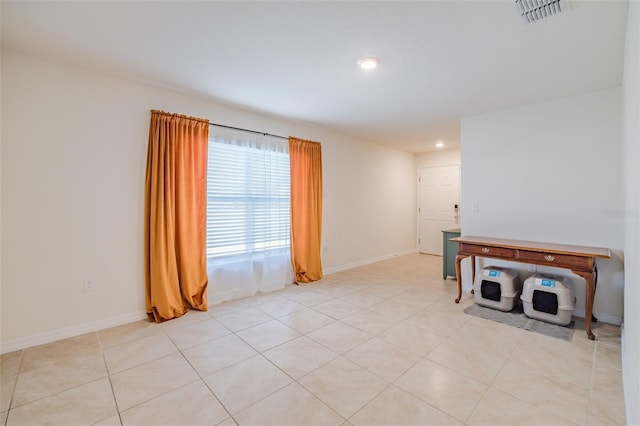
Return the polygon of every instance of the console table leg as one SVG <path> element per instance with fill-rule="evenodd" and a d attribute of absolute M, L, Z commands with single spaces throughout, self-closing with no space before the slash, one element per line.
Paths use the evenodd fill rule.
<path fill-rule="evenodd" d="M 595 340 L 595 336 L 592 331 L 593 308 L 595 293 L 595 281 L 593 272 L 577 271 L 572 271 L 585 279 L 586 287 L 585 315 L 585 326 L 587 335 L 589 340 Z"/>
<path fill-rule="evenodd" d="M 597 267 L 594 261 L 594 291 L 593 289 L 594 295 L 594 300 L 595 298 L 595 293 L 597 290 L 598 275 L 598 271 Z M 591 316 L 593 324 L 594 323 L 598 321 L 596 317 L 592 314 Z"/>
<path fill-rule="evenodd" d="M 461 272 L 461 261 L 468 256 L 464 255 L 459 255 L 459 253 L 456 257 L 455 263 L 456 275 L 458 290 L 458 295 L 456 299 L 455 298 L 455 303 L 459 303 L 462 293 L 462 286 L 461 279 L 462 281 Z"/>
<path fill-rule="evenodd" d="M 475 256 L 470 256 L 471 266 L 471 293 L 473 296 L 474 292 L 475 274 Z"/>

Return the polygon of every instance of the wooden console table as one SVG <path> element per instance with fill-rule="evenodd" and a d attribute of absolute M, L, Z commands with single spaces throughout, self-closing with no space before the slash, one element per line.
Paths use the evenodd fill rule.
<path fill-rule="evenodd" d="M 475 256 L 570 269 L 575 274 L 585 279 L 586 285 L 585 327 L 589 339 L 594 341 L 595 337 L 591 329 L 593 305 L 595 294 L 597 272 L 595 258 L 610 258 L 610 249 L 604 248 L 545 243 L 493 238 L 465 236 L 450 239 L 458 243 L 458 253 L 456 257 L 456 267 L 458 291 L 458 296 L 454 302 L 459 303 L 462 293 L 462 286 L 460 264 L 465 257 L 471 257 L 472 277 L 472 284 L 475 279 Z"/>

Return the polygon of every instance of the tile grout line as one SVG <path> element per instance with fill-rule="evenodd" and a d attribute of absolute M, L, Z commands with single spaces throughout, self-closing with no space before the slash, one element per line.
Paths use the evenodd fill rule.
<path fill-rule="evenodd" d="M 562 419 L 569 422 L 574 423 L 574 421 L 567 418 L 563 416 L 553 412 L 544 407 L 539 407 L 524 399 L 517 395 L 512 394 L 502 390 L 498 388 L 491 387 L 495 390 L 518 400 L 522 402 L 546 413 Z M 572 385 L 587 389 L 584 385 L 579 384 L 563 378 L 561 379 L 565 381 L 572 384 Z M 520 364 L 517 359 L 512 359 L 513 355 L 516 351 L 515 349 L 509 358 L 508 362 L 512 361 L 513 362 L 524 366 L 524 364 Z M 551 373 L 545 372 L 544 375 L 546 376 Z M 588 423 L 588 416 L 585 424 L 586 426 Z M 587 405 L 587 411 L 589 406 Z M 589 388 L 589 393 L 591 392 Z"/>
<path fill-rule="evenodd" d="M 175 347 L 182 358 L 189 366 L 194 372 L 199 379 L 181 386 L 182 387 L 187 386 L 199 380 L 209 391 L 211 394 L 224 410 L 233 421 L 237 423 L 225 405 L 220 401 L 218 397 L 208 385 L 204 379 L 193 365 L 185 355 L 181 349 L 177 347 L 176 343 L 170 337 L 165 329 L 163 327 L 163 331 Z M 233 333 L 226 336 L 222 336 L 218 338 L 223 338 L 232 335 L 236 334 L 229 329 L 221 322 L 220 323 Z M 212 315 L 207 312 L 208 316 L 212 318 L 217 321 Z M 206 343 L 214 341 L 219 339 L 214 339 Z M 161 395 L 159 395 L 151 399 L 157 398 Z M 223 420 L 217 424 L 227 421 Z M 185 348 L 186 351 L 188 348 Z M 166 392 L 168 393 L 172 391 Z"/>
<path fill-rule="evenodd" d="M 597 358 L 598 343 L 596 339 L 594 342 L 593 354 L 592 356 L 591 375 L 590 380 L 589 395 L 587 403 L 586 414 L 586 424 L 588 425 L 590 424 L 591 416 L 590 411 L 591 403 L 593 396 L 593 388 Z"/>
<path fill-rule="evenodd" d="M 104 349 L 102 344 L 102 340 L 98 331 L 96 331 L 97 338 L 106 372 L 107 372 L 107 376 L 117 414 L 120 425 L 123 425 L 121 414 L 115 394 L 115 389 L 114 391 L 111 375 L 106 359 L 104 352 Z"/>
<path fill-rule="evenodd" d="M 140 406 L 148 402 L 165 395 L 171 392 L 196 382 L 197 380 L 192 381 L 182 385 L 177 388 L 164 392 L 144 401 L 142 401 L 126 409 L 121 411 L 118 405 L 114 390 L 108 365 L 106 365 L 106 359 L 103 351 L 103 357 L 113 395 L 121 425 L 123 425 L 122 417 L 122 413 Z M 150 363 L 174 356 L 177 353 L 170 353 L 155 359 L 150 360 L 141 364 L 132 366 L 121 371 L 112 374 L 119 374 L 141 367 Z M 174 346 L 178 353 L 182 355 L 181 352 L 167 333 L 164 327 L 157 323 L 153 323 L 153 326 L 159 328 Z M 114 347 L 132 342 L 135 340 L 128 340 L 130 341 L 123 342 L 117 345 L 111 346 Z M 151 337 L 160 333 L 155 333 L 150 336 L 143 337 L 143 339 Z"/>
<path fill-rule="evenodd" d="M 343 358 L 343 359 L 353 363 L 369 373 L 374 375 L 387 383 L 387 386 L 379 392 L 372 398 L 368 401 L 353 414 L 348 418 L 352 417 L 365 406 L 375 399 L 379 395 L 393 384 L 383 378 L 374 373 L 370 371 L 365 367 L 361 366 L 345 357 L 345 354 L 365 344 L 373 338 L 375 337 L 363 330 L 362 331 L 369 335 L 369 337 L 371 338 L 352 349 L 348 351 L 343 354 L 337 353 L 330 348 L 326 346 L 321 343 L 316 341 L 310 337 L 305 333 L 301 333 L 300 335 L 293 339 L 287 341 L 268 349 L 263 352 L 258 352 L 261 356 L 279 370 L 292 379 L 292 383 L 296 383 L 300 386 L 308 391 L 329 408 L 346 421 L 348 421 L 348 419 L 344 417 L 327 404 L 317 395 L 311 390 L 304 386 L 299 380 L 307 376 L 320 369 L 331 362 L 339 358 Z M 320 345 L 337 355 L 337 356 L 318 366 L 297 379 L 296 379 L 291 376 L 285 371 L 283 370 L 264 355 L 264 352 L 274 349 L 292 341 L 300 337 L 304 337 L 310 340 L 315 343 Z M 342 323 L 343 318 L 337 319 L 323 312 L 319 312 L 311 307 L 307 307 L 310 309 L 321 314 L 326 315 L 330 318 L 335 319 L 334 325 L 336 321 Z M 254 403 L 250 406 L 244 409 L 249 408 L 257 403 L 262 400 L 284 388 L 284 387 L 272 392 L 268 395 L 262 398 Z M 339 298 L 335 297 L 332 299 L 327 301 L 335 300 L 339 300 Z M 355 305 L 353 306 L 361 309 L 363 309 Z M 319 304 L 325 303 L 324 301 Z M 279 318 L 274 318 L 277 320 Z M 344 324 L 349 326 L 349 324 Z M 357 327 L 353 327 L 357 329 Z"/>
<path fill-rule="evenodd" d="M 16 373 L 16 377 L 11 396 L 8 408 L 7 409 L 7 414 L 3 422 L 3 425 L 6 426 L 8 422 L 9 417 L 13 408 L 12 406 L 15 393 L 22 368 L 22 366 L 26 349 L 22 349 L 20 355 L 20 360 L 18 364 L 18 368 Z"/>
<path fill-rule="evenodd" d="M 294 383 L 306 390 L 317 399 L 344 420 L 347 421 L 347 420 L 321 399 L 310 390 L 305 387 L 299 380 L 324 366 L 341 355 L 339 354 L 334 358 L 319 366 L 305 374 L 298 379 L 297 380 L 277 365 L 260 351 L 256 351 L 258 352 L 256 356 L 260 356 L 292 380 L 291 382 L 284 386 L 275 390 L 260 398 L 241 410 L 235 414 L 239 414 L 249 409 L 262 401 Z M 265 350 L 265 352 L 290 342 L 300 337 L 307 337 L 313 342 L 320 344 L 304 334 L 300 334 L 302 335 L 269 349 Z M 237 424 L 238 423 L 232 415 L 232 417 Z M 225 367 L 222 371 L 230 367 Z M 239 364 L 237 363 L 233 365 Z"/>
<path fill-rule="evenodd" d="M 11 411 L 22 408 L 37 402 L 44 400 L 48 398 L 54 397 L 63 393 L 68 392 L 98 381 L 103 379 L 108 376 L 108 371 L 105 367 L 106 376 L 96 378 L 84 383 L 68 387 L 59 391 L 58 392 L 40 397 L 23 404 L 17 407 L 10 407 L 7 411 L 7 417 L 6 421 L 8 424 L 8 420 L 10 412 Z M 31 348 L 27 348 L 20 351 L 24 352 L 21 356 L 20 365 L 21 370 L 24 357 L 24 353 Z M 14 395 L 17 386 L 13 389 L 11 400 L 11 404 L 13 404 Z M 49 345 L 57 342 L 52 342 L 45 344 L 32 347 L 35 348 L 42 346 Z M 102 349 L 100 346 L 99 341 L 96 334 L 96 339 L 98 340 L 99 348 L 102 355 Z M 16 376 L 16 386 L 19 375 L 23 372 L 19 372 Z M 97 331 L 84 334 L 81 336 L 97 333 Z M 66 338 L 61 340 L 67 340 Z"/>
<path fill-rule="evenodd" d="M 350 420 L 371 403 L 383 393 L 388 389 L 395 385 L 392 383 L 385 380 L 386 384 L 386 386 L 373 397 L 364 404 L 359 408 L 350 416 L 347 418 L 345 418 L 345 420 L 350 422 L 351 424 Z M 367 371 L 369 370 L 364 369 Z"/>
<path fill-rule="evenodd" d="M 417 356 L 415 363 L 413 360 L 411 365 L 404 369 L 404 371 L 393 380 L 387 380 L 365 366 L 361 365 L 347 357 L 348 354 L 371 341 L 373 339 L 380 339 L 379 336 L 383 332 L 376 334 L 370 333 L 357 327 L 347 323 L 345 320 L 356 313 L 337 319 L 331 318 L 333 322 L 306 332 L 300 331 L 283 322 L 281 318 L 293 313 L 282 315 L 278 317 L 263 311 L 259 307 L 265 303 L 255 305 L 247 304 L 247 306 L 261 312 L 275 320 L 279 323 L 294 330 L 301 334 L 293 338 L 274 346 L 261 351 L 256 350 L 253 346 L 239 336 L 238 333 L 253 327 L 258 326 L 263 323 L 252 325 L 252 326 L 235 331 L 229 330 L 229 334 L 202 343 L 198 343 L 187 348 L 179 349 L 177 346 L 176 341 L 169 336 L 169 331 L 162 327 L 161 327 L 165 335 L 181 355 L 181 356 L 195 373 L 197 379 L 181 386 L 182 387 L 187 386 L 199 380 L 203 383 L 208 390 L 220 404 L 228 417 L 220 422 L 226 422 L 231 419 L 230 423 L 235 422 L 237 423 L 235 418 L 221 402 L 213 391 L 204 380 L 209 375 L 202 377 L 185 356 L 185 352 L 189 349 L 203 344 L 207 344 L 219 339 L 232 335 L 248 346 L 255 350 L 256 353 L 253 357 L 259 355 L 271 365 L 275 366 L 278 370 L 290 378 L 291 382 L 285 386 L 295 383 L 305 389 L 325 406 L 342 419 L 348 421 L 349 418 L 352 418 L 363 410 L 374 401 L 382 394 L 390 389 L 394 386 L 412 397 L 424 403 L 447 416 L 453 418 L 452 416 L 444 412 L 423 399 L 418 397 L 411 392 L 406 391 L 395 384 L 399 379 L 403 377 L 413 368 L 419 363 L 427 360 L 431 353 L 441 347 L 444 343 L 452 340 L 452 337 L 457 331 L 466 326 L 467 322 L 456 328 L 455 332 L 444 338 L 424 355 Z M 352 414 L 347 418 L 344 417 L 338 413 L 330 406 L 308 389 L 298 382 L 308 375 L 313 373 L 327 364 L 339 358 L 346 360 L 353 363 L 363 370 L 377 377 L 385 382 L 385 386 L 371 398 L 370 398 Z M 301 376 L 300 378 L 295 379 L 279 367 L 266 356 L 265 353 L 271 350 L 287 344 L 300 337 L 303 337 L 335 354 L 335 357 Z M 352 327 L 364 333 L 369 336 L 367 340 L 359 344 L 343 353 L 337 353 L 327 346 L 309 337 L 309 335 L 318 330 L 336 323 L 341 323 L 342 325 Z M 508 363 L 515 359 L 517 347 L 516 346 L 505 359 L 504 357 L 502 364 L 493 377 L 490 383 L 487 385 L 478 402 L 470 413 L 468 417 L 463 423 L 468 424 L 469 422 L 478 411 L 479 407 L 487 398 L 489 388 L 514 398 L 532 407 L 557 416 L 557 415 L 520 399 L 510 393 L 503 392 L 496 388 L 495 385 L 500 374 L 505 368 Z M 111 388 L 112 395 L 121 424 L 122 424 L 122 417 L 115 396 L 115 391 L 111 380 L 112 376 L 106 363 L 105 353 L 101 336 L 98 334 L 98 341 L 101 352 L 107 373 L 107 377 Z M 309 306 L 302 304 L 304 306 L 301 310 L 307 310 L 310 312 L 315 312 L 326 316 L 326 314 L 313 308 L 317 306 L 317 305 L 334 300 L 338 300 L 344 302 L 351 303 L 341 299 L 347 295 L 335 296 L 324 293 L 321 289 L 314 289 L 319 293 L 320 293 L 330 297 L 322 303 Z M 595 373 L 597 353 L 597 346 L 594 346 L 591 362 L 591 370 L 588 406 L 589 406 L 592 400 L 593 387 L 595 379 Z M 393 326 L 404 323 L 409 324 L 407 320 L 428 310 L 434 306 L 446 301 L 442 299 L 428 305 L 409 316 L 400 320 L 390 318 L 389 321 L 394 321 Z M 399 293 L 382 298 L 378 303 L 384 303 L 389 301 L 393 301 L 395 297 L 420 286 L 416 285 L 414 287 L 408 288 Z M 259 402 L 278 392 L 285 387 L 282 387 L 275 390 L 269 390 L 269 394 L 256 401 L 254 401 L 247 407 L 239 412 L 243 412 Z M 7 411 L 7 416 L 4 420 L 4 424 L 7 425 L 10 410 L 12 410 L 13 398 L 16 391 L 16 387 L 15 385 L 11 395 L 10 405 Z M 18 372 L 16 375 L 16 385 L 18 380 L 21 369 L 25 359 L 25 353 L 24 350 L 20 355 L 20 366 Z M 242 362 L 246 361 L 248 359 L 244 359 L 227 366 L 211 374 L 212 375 L 217 373 L 226 369 L 232 368 Z M 391 281 L 397 281 L 397 278 L 393 278 L 389 274 L 387 278 L 382 278 L 381 282 L 365 288 L 370 288 L 382 284 L 385 279 Z M 398 350 L 403 350 L 404 348 L 383 339 L 380 340 Z M 192 324 L 197 324 L 198 321 L 191 322 L 188 321 L 175 328 L 179 330 L 180 327 L 186 327 Z M 401 267 L 405 268 L 410 267 L 415 269 L 419 266 L 414 262 L 410 265 L 406 263 Z M 223 327 L 228 328 L 225 324 L 221 322 L 215 317 L 210 312 L 208 318 L 212 318 L 220 323 Z M 421 271 L 421 274 L 411 274 L 414 275 L 434 275 L 434 272 L 430 271 Z M 384 317 L 385 315 L 367 308 L 363 308 L 356 305 L 358 309 L 365 309 Z M 358 275 L 353 273 L 353 276 L 343 276 L 342 279 L 351 280 Z M 165 392 L 164 394 L 155 396 L 147 401 L 140 403 L 140 405 L 166 394 Z M 417 282 L 415 278 L 410 278 L 407 275 L 406 282 L 414 281 Z M 284 298 L 295 303 L 300 303 L 292 298 L 290 299 L 283 295 Z M 359 292 L 363 289 L 351 289 L 355 292 Z M 590 421 L 590 417 L 587 411 L 587 422 Z M 444 366 L 443 367 L 452 371 L 456 371 L 448 367 Z M 610 345 L 619 351 L 619 347 L 612 345 Z M 606 360 L 610 360 L 606 351 L 605 355 L 607 355 Z M 169 354 L 164 357 L 172 356 L 174 354 Z M 427 280 L 430 282 L 435 280 Z M 422 283 L 419 285 L 427 285 Z M 403 302 L 396 302 L 401 304 Z M 173 333 L 174 335 L 180 333 Z M 361 292 L 365 294 L 369 293 Z"/>
<path fill-rule="evenodd" d="M 498 389 L 493 387 L 493 385 L 496 381 L 498 377 L 507 364 L 511 359 L 516 350 L 517 346 L 512 349 L 512 350 L 508 357 L 505 358 L 501 366 L 491 381 L 487 386 L 481 397 L 469 416 L 464 423 L 466 425 L 473 416 L 478 409 L 482 401 L 486 399 L 487 395 L 491 389 L 500 391 Z"/>

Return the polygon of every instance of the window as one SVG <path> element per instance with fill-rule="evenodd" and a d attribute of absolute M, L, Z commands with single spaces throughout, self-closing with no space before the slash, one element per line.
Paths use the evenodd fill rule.
<path fill-rule="evenodd" d="M 222 137 L 212 134 L 209 139 L 207 186 L 207 259 L 212 260 L 247 254 L 251 255 L 284 249 L 288 250 L 290 243 L 290 174 L 288 147 L 288 141 L 282 139 L 259 135 L 245 135 L 246 132 L 234 132 Z"/>

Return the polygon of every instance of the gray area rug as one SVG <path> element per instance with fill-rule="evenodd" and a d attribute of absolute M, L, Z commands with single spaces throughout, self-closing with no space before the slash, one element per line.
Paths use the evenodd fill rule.
<path fill-rule="evenodd" d="M 463 310 L 466 314 L 498 322 L 526 330 L 535 332 L 567 341 L 572 341 L 574 322 L 573 320 L 568 326 L 561 326 L 529 318 L 523 313 L 522 306 L 518 304 L 511 312 L 504 312 L 493 309 L 480 306 L 474 303 Z"/>

